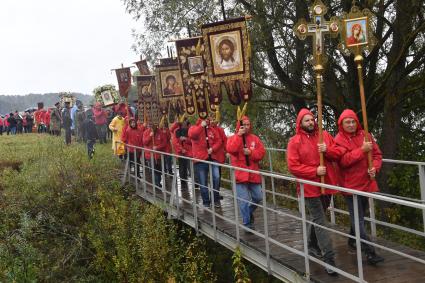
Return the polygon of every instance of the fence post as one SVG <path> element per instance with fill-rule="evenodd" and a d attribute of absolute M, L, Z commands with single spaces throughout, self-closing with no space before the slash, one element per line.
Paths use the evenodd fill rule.
<path fill-rule="evenodd" d="M 276 207 L 276 203 L 275 188 L 274 177 L 271 177 L 272 194 L 273 204 L 274 207 Z M 270 172 L 274 173 L 273 172 L 273 168 L 271 152 L 272 151 L 268 150 L 269 164 Z M 265 187 L 264 188 L 265 190 Z"/>
<path fill-rule="evenodd" d="M 166 184 L 165 167 L 165 162 L 164 153 L 161 153 L 161 169 L 162 187 L 163 196 L 164 204 L 167 204 Z"/>
<path fill-rule="evenodd" d="M 304 255 L 306 274 L 306 278 L 308 282 L 310 279 L 310 271 L 309 260 L 308 245 L 307 224 L 307 219 L 305 207 L 304 185 L 305 184 L 301 183 L 300 182 L 300 207 L 302 219 L 303 242 L 304 248 Z"/>
<path fill-rule="evenodd" d="M 236 238 L 238 245 L 240 242 L 240 237 L 239 220 L 239 216 L 238 209 L 239 209 L 237 197 L 237 191 L 236 184 L 235 171 L 232 167 L 230 170 L 232 185 L 233 199 L 234 203 L 235 221 L 236 234 Z"/>
<path fill-rule="evenodd" d="M 142 172 L 143 176 L 143 188 L 145 196 L 147 192 L 146 177 L 146 168 L 145 161 L 146 163 L 145 158 L 145 152 L 144 148 L 142 148 L 141 155 Z"/>
<path fill-rule="evenodd" d="M 197 212 L 197 203 L 196 199 L 195 180 L 195 176 L 194 169 L 193 160 L 190 160 L 191 179 L 192 181 L 192 202 L 194 218 L 195 225 L 195 229 L 198 234 L 199 232 L 199 228 Z"/>
<path fill-rule="evenodd" d="M 153 191 L 153 195 L 155 202 L 156 200 L 156 192 L 155 175 L 155 163 L 154 154 L 150 149 L 150 158 L 151 176 L 151 180 Z"/>
<path fill-rule="evenodd" d="M 358 200 L 358 196 L 354 194 L 353 195 L 353 203 L 355 228 L 356 248 L 357 258 L 358 270 L 358 274 L 360 281 L 360 282 L 364 282 L 363 268 L 362 261 L 361 243 L 360 232 L 359 221 Z"/>
<path fill-rule="evenodd" d="M 425 204 L 425 165 L 418 165 L 419 174 L 420 186 L 421 198 L 422 204 Z M 425 232 L 425 210 L 422 210 L 423 220 L 423 228 Z"/>
<path fill-rule="evenodd" d="M 376 237 L 377 233 L 376 228 L 376 219 L 375 212 L 374 199 L 372 198 L 368 198 L 369 206 L 369 210 L 371 222 L 370 221 L 371 229 L 371 235 L 374 237 Z"/>
<path fill-rule="evenodd" d="M 210 196 L 210 201 L 212 212 L 214 235 L 214 240 L 217 241 L 217 237 L 216 220 L 215 201 L 214 195 L 215 191 L 213 179 L 213 171 L 212 169 L 213 165 L 209 164 L 208 163 L 209 169 L 209 182 L 212 190 L 208 189 Z"/>
<path fill-rule="evenodd" d="M 136 192 L 137 194 L 139 190 L 138 183 L 138 178 L 139 170 L 137 160 L 137 150 L 134 146 L 133 150 L 133 154 L 134 170 L 135 184 L 136 188 Z"/>
<path fill-rule="evenodd" d="M 334 224 L 336 223 L 335 212 L 334 210 L 335 208 L 334 195 L 331 195 L 331 200 L 329 209 L 330 211 L 330 215 L 331 223 Z"/>
<path fill-rule="evenodd" d="M 267 206 L 266 195 L 266 190 L 264 177 L 262 177 L 262 182 L 263 206 L 263 212 L 264 226 L 265 246 L 266 251 L 267 267 L 268 273 L 271 274 L 270 259 L 270 248 L 269 239 L 268 220 Z"/>

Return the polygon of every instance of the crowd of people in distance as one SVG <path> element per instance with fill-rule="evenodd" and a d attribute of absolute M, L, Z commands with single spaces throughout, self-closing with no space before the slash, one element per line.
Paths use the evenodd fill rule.
<path fill-rule="evenodd" d="M 13 135 L 27 133 L 31 133 L 33 126 L 34 122 L 34 118 L 31 112 L 27 111 L 23 113 L 19 113 L 18 111 L 14 111 L 16 112 L 0 116 L 0 136 L 4 133 L 8 135 Z"/>
<path fill-rule="evenodd" d="M 6 128 L 8 133 L 14 134 L 25 128 L 31 129 L 34 119 L 39 131 L 60 134 L 60 129 L 64 127 L 66 144 L 70 144 L 72 133 L 76 136 L 77 140 L 86 142 L 88 155 L 92 159 L 96 140 L 106 144 L 109 130 L 112 135 L 112 149 L 114 154 L 124 160 L 128 154 L 131 169 L 140 176 L 142 147 L 144 150 L 144 159 L 147 166 L 154 169 L 154 182 L 156 186 L 161 187 L 163 167 L 168 174 L 173 174 L 172 157 L 165 155 L 172 153 L 178 156 L 177 161 L 181 190 L 187 189 L 192 157 L 199 161 L 193 161 L 195 182 L 199 184 L 203 206 L 221 208 L 220 188 L 221 174 L 220 166 L 229 158 L 232 166 L 258 171 L 265 152 L 265 148 L 260 138 L 253 133 L 250 119 L 245 115 L 237 122 L 235 133 L 228 137 L 214 113 L 205 119 L 198 119 L 193 126 L 185 116 L 179 117 L 169 126 L 165 120 L 158 125 L 141 122 L 136 113 L 124 104 L 117 105 L 111 110 L 103 109 L 99 102 L 85 112 L 80 102 L 71 108 L 68 102 L 62 110 L 57 102 L 56 108 L 45 112 L 36 111 L 33 119 L 31 114 L 26 113 L 21 117 L 17 112 L 1 119 L 0 125 Z M 294 136 L 289 141 L 286 154 L 288 170 L 297 178 L 320 183 L 323 176 L 325 183 L 365 192 L 378 192 L 378 187 L 375 178 L 382 165 L 382 154 L 376 142 L 370 134 L 366 137 L 356 114 L 348 109 L 342 112 L 338 120 L 338 133 L 335 137 L 323 130 L 323 143 L 319 143 L 318 125 L 312 112 L 303 108 L 298 114 Z M 238 203 L 244 225 L 248 234 L 254 227 L 256 204 L 262 203 L 263 197 L 262 178 L 260 174 L 236 170 L 235 174 Z M 314 224 L 327 227 L 326 211 L 332 195 L 340 192 L 332 190 L 324 190 L 319 186 L 304 184 L 302 190 L 298 185 L 298 194 L 303 193 L 307 210 Z M 311 255 L 321 258 L 329 265 L 335 266 L 335 253 L 329 231 L 318 226 L 310 225 L 308 233 L 308 248 Z M 368 198 L 358 195 L 357 200 L 360 237 L 366 241 L 370 241 L 365 228 L 365 218 L 368 208 Z M 373 245 L 361 242 L 361 250 L 365 253 L 368 264 L 374 265 L 385 260 L 377 254 Z M 351 194 L 343 193 L 351 220 L 351 236 L 355 230 L 354 207 L 355 203 Z M 348 238 L 348 249 L 356 249 L 356 241 L 352 238 Z M 335 271 L 330 268 L 324 268 L 329 275 L 336 275 Z M 320 165 L 320 153 L 324 154 L 324 166 Z M 158 152 L 153 153 L 148 150 L 166 153 L 163 158 Z M 368 162 L 369 153 L 372 158 L 372 167 Z M 210 161 L 216 164 L 211 166 L 203 161 Z M 208 185 L 211 177 L 212 187 Z"/>

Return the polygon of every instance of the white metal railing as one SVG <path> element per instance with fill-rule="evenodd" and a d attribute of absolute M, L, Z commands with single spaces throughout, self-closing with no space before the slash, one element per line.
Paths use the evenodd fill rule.
<path fill-rule="evenodd" d="M 400 160 L 388 159 L 383 159 L 383 163 L 387 163 L 391 164 L 400 165 L 417 166 L 418 170 L 419 185 L 420 191 L 420 199 L 413 198 L 387 194 L 382 193 L 378 192 L 378 194 L 401 199 L 417 202 L 425 204 L 425 162 L 413 161 Z M 373 199 L 369 199 L 369 209 L 370 217 L 364 218 L 370 223 L 372 236 L 376 236 L 376 225 L 378 224 L 382 226 L 392 227 L 396 224 L 391 224 L 387 222 L 378 220 L 376 219 L 375 210 L 375 205 Z M 269 168 L 269 172 L 274 172 L 272 153 L 278 153 L 286 154 L 286 149 L 266 148 L 266 150 L 268 157 Z M 335 224 L 336 217 L 335 213 L 348 214 L 346 210 L 339 209 L 335 207 L 334 199 L 332 197 L 330 208 L 329 208 L 331 216 L 331 223 Z M 423 231 L 418 232 L 414 233 L 421 236 L 425 236 L 425 209 L 422 214 Z M 276 205 L 275 184 L 274 178 L 272 178 L 271 182 L 273 198 L 273 204 Z M 398 226 L 401 230 L 405 230 L 405 227 Z M 409 229 L 410 233 L 413 230 Z"/>
<path fill-rule="evenodd" d="M 211 166 L 217 166 L 229 170 L 231 190 L 220 190 L 220 194 L 225 198 L 232 198 L 234 207 L 234 217 L 230 218 L 218 213 L 213 205 L 209 208 L 202 208 L 212 214 L 212 223 L 215 239 L 217 235 L 217 218 L 235 225 L 235 239 L 240 244 L 240 234 L 243 229 L 265 240 L 265 265 L 270 273 L 270 245 L 272 244 L 291 253 L 304 257 L 305 273 L 306 280 L 310 280 L 310 261 L 331 269 L 347 278 L 357 282 L 365 282 L 364 275 L 361 248 L 361 242 L 409 259 L 425 265 L 425 260 L 394 248 L 368 241 L 360 238 L 359 227 L 359 215 L 357 204 L 359 196 L 367 197 L 373 201 L 377 200 L 388 203 L 425 211 L 425 204 L 389 196 L 359 191 L 300 179 L 285 175 L 262 171 L 256 171 L 213 162 L 184 157 L 134 146 L 125 145 L 129 148 L 133 148 L 141 152 L 140 164 L 135 153 L 132 160 L 127 157 L 126 167 L 124 178 L 128 175 L 129 179 L 134 179 L 136 191 L 142 195 L 147 195 L 147 186 L 153 187 L 153 198 L 163 203 L 166 209 L 175 209 L 179 212 L 181 208 L 179 204 L 181 202 L 191 205 L 195 221 L 194 228 L 199 231 L 198 223 L 199 221 L 198 210 L 203 206 L 196 201 L 195 176 L 193 162 L 203 162 L 209 165 L 210 175 L 211 177 Z M 305 207 L 304 184 L 313 185 L 352 194 L 354 204 L 355 236 L 345 233 L 331 227 L 318 225 L 309 220 Z M 307 225 L 312 225 L 326 230 L 333 234 L 356 240 L 356 254 L 357 274 L 352 274 L 339 267 L 331 266 L 320 259 L 316 258 L 309 254 L 307 242 L 308 238 L 307 231 Z M 237 197 L 236 190 L 235 170 L 245 171 L 262 175 L 263 202 L 258 204 L 248 201 L 251 205 L 256 205 L 258 209 L 262 209 L 263 213 L 264 231 L 250 229 L 240 223 L 239 218 L 238 201 L 245 201 Z M 286 197 L 286 195 L 268 190 L 265 186 L 265 177 L 300 184 L 299 207 L 300 214 L 286 212 L 269 205 L 266 194 L 271 194 Z M 270 236 L 268 224 L 269 214 L 279 217 L 288 217 L 301 222 L 303 246 L 302 250 L 284 243 Z M 190 179 L 185 180 L 192 184 L 191 189 L 192 197 L 188 199 L 179 196 L 176 158 L 182 158 L 190 160 Z M 168 174 L 164 171 L 164 156 L 171 156 L 173 161 L 172 185 L 169 192 L 165 186 L 165 179 Z M 374 220 L 376 224 L 425 237 L 425 234 L 421 231 L 389 223 L 384 223 Z M 138 177 L 136 165 L 133 174 L 129 168 L 131 161 L 135 164 L 139 163 L 142 168 L 142 176 Z M 152 166 L 154 159 L 153 153 L 161 154 L 161 166 Z M 162 178 L 162 184 L 159 188 L 155 183 L 155 172 Z M 213 190 L 210 185 L 208 189 L 211 200 L 214 205 L 214 197 Z M 151 152 L 151 159 L 147 163 L 144 156 L 145 151 Z M 162 197 L 158 198 L 156 194 L 156 188 L 161 191 Z M 146 175 L 149 171 L 151 175 L 151 182 L 147 181 Z M 143 190 L 139 190 L 139 181 L 143 186 Z M 335 209 L 333 211 L 344 213 Z"/>

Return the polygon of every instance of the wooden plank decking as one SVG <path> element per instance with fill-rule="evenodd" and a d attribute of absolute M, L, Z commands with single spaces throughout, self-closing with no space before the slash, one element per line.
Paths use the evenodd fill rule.
<path fill-rule="evenodd" d="M 365 260 L 363 260 L 364 279 L 368 282 L 384 282 L 388 283 L 397 282 L 425 282 L 425 265 L 387 251 L 377 249 L 377 252 L 385 258 L 384 262 L 375 266 L 367 265 Z M 300 220 L 294 219 L 283 214 L 301 216 L 296 212 L 283 207 L 277 209 L 282 213 L 267 212 L 269 238 L 303 252 L 302 225 Z M 335 260 L 337 267 L 348 273 L 358 275 L 356 253 L 348 249 L 347 238 L 333 233 L 332 238 L 336 256 Z M 270 256 L 278 262 L 302 275 L 305 273 L 305 267 L 304 258 L 270 242 Z M 317 282 L 333 282 L 340 283 L 353 281 L 341 275 L 334 277 L 328 276 L 321 265 L 310 261 L 311 280 Z M 180 217 L 195 216 L 192 204 L 193 198 L 191 184 L 188 189 L 183 190 L 178 186 Z M 216 209 L 216 213 L 230 220 L 235 220 L 235 210 L 231 191 L 222 189 L 224 198 L 221 202 L 221 208 Z M 264 239 L 254 234 L 249 234 L 241 230 L 240 235 L 241 242 L 265 255 L 266 243 Z M 199 221 L 204 224 L 213 226 L 213 214 L 211 210 L 203 208 L 198 190 L 195 197 L 198 206 L 196 211 Z M 377 243 L 420 258 L 425 259 L 425 252 L 419 251 L 380 239 L 372 239 Z M 215 218 L 217 230 L 236 239 L 236 228 L 234 223 L 219 217 Z M 255 213 L 255 230 L 264 234 L 264 227 L 263 208 L 258 208 Z M 158 201 L 163 201 L 163 191 L 157 188 L 154 193 Z M 171 182 L 169 178 L 166 184 L 167 194 L 166 198 L 168 204 L 171 190 Z M 144 196 L 144 188 L 142 182 L 139 182 L 137 195 Z M 146 185 L 146 194 L 152 197 L 153 193 L 152 186 Z M 345 231 L 342 227 L 332 226 L 336 230 Z M 130 178 L 133 183 L 134 178 Z"/>

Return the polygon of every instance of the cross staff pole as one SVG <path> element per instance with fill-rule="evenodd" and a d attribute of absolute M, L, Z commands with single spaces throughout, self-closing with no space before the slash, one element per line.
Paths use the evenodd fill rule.
<path fill-rule="evenodd" d="M 359 84 L 360 95 L 362 112 L 363 125 L 365 136 L 365 142 L 369 142 L 369 134 L 368 125 L 367 114 L 365 98 L 364 86 L 363 75 L 363 71 L 362 67 L 363 57 L 360 51 L 359 46 L 357 46 L 356 51 L 357 55 L 356 53 L 354 60 L 357 65 L 357 69 Z M 369 171 L 373 166 L 372 157 L 372 153 L 370 150 L 368 153 L 368 167 Z M 375 177 L 371 177 L 372 180 Z"/>
<path fill-rule="evenodd" d="M 324 34 L 329 34 L 335 37 L 339 32 L 339 21 L 333 16 L 330 21 L 325 21 L 324 16 L 327 12 L 327 7 L 323 4 L 321 0 L 316 0 L 310 8 L 312 15 L 312 23 L 307 23 L 305 19 L 300 19 L 294 28 L 294 32 L 300 40 L 304 40 L 307 36 L 312 37 L 313 41 L 313 67 L 315 74 L 317 96 L 318 120 L 318 126 L 319 144 L 323 144 L 323 117 L 322 110 L 323 106 L 322 99 L 322 90 L 321 86 L 322 76 L 324 72 L 324 57 L 323 53 L 324 49 L 323 38 Z M 320 161 L 319 162 L 320 166 L 324 166 L 324 153 L 319 152 Z M 325 183 L 325 179 L 324 176 L 320 176 L 321 183 Z M 325 194 L 325 189 L 321 187 L 321 193 Z"/>

